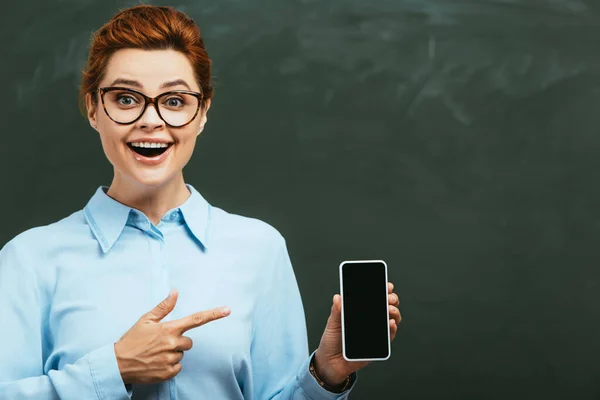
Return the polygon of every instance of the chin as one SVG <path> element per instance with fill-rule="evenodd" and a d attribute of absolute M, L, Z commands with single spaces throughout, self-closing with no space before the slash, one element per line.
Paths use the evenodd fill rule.
<path fill-rule="evenodd" d="M 168 152 L 162 160 L 137 160 L 129 154 L 125 154 L 123 158 L 121 154 L 116 155 L 110 154 L 114 157 L 109 158 L 115 169 L 115 174 L 114 178 L 118 186 L 126 188 L 129 187 L 140 189 L 144 188 L 153 189 L 165 186 L 177 180 L 181 179 L 182 165 L 174 159 L 174 152 Z"/>
<path fill-rule="evenodd" d="M 168 173 L 161 171 L 131 171 L 127 174 L 129 177 L 128 181 L 133 181 L 138 186 L 150 188 L 157 188 L 165 185 L 173 181 L 178 175 L 175 173 Z"/>
<path fill-rule="evenodd" d="M 149 188 L 158 188 L 164 186 L 173 181 L 173 178 L 157 177 L 154 177 L 150 178 L 146 178 L 138 179 L 137 181 L 140 186 L 143 186 Z"/>

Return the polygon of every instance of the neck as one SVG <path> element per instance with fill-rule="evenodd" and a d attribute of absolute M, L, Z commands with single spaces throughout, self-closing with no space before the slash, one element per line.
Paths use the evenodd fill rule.
<path fill-rule="evenodd" d="M 177 207 L 184 203 L 189 197 L 190 193 L 185 184 L 182 173 L 159 186 L 150 186 L 141 184 L 133 180 L 126 180 L 116 173 L 106 195 L 108 195 L 119 202 L 142 212 L 156 225 L 169 210 Z"/>

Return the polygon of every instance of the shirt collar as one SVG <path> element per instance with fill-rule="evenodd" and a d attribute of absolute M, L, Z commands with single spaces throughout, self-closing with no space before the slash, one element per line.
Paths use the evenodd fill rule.
<path fill-rule="evenodd" d="M 186 184 L 191 193 L 190 197 L 182 204 L 179 208 L 184 218 L 185 222 L 192 234 L 200 243 L 200 245 L 206 248 L 208 239 L 208 228 L 210 220 L 210 212 L 211 206 L 197 190 L 191 184 Z"/>
<path fill-rule="evenodd" d="M 83 211 L 86 219 L 96 239 L 99 243 L 104 253 L 108 252 L 117 240 L 124 228 L 133 209 L 130 207 L 119 202 L 107 195 L 105 191 L 106 187 L 100 186 L 88 202 Z M 189 198 L 180 206 L 173 210 L 179 209 L 189 230 L 202 247 L 207 248 L 207 235 L 210 212 L 210 205 L 192 185 L 186 184 L 191 194 Z"/>

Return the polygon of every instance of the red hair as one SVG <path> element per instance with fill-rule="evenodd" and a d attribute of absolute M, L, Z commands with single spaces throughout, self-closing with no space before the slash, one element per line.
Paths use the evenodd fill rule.
<path fill-rule="evenodd" d="M 103 79 L 106 67 L 112 54 L 121 49 L 132 48 L 147 50 L 176 50 L 187 56 L 194 70 L 197 82 L 202 91 L 204 103 L 213 97 L 213 88 L 211 82 L 211 61 L 206 52 L 200 30 L 194 21 L 183 13 L 171 7 L 165 6 L 154 6 L 141 4 L 122 10 L 92 35 L 91 44 L 87 61 L 82 71 L 82 78 L 79 95 L 80 109 L 85 112 L 85 95 L 97 90 L 99 82 Z M 97 98 L 93 96 L 93 101 L 97 103 Z"/>

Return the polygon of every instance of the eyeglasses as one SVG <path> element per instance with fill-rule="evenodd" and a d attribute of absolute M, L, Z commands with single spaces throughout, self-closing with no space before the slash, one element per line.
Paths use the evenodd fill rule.
<path fill-rule="evenodd" d="M 153 104 L 160 118 L 168 125 L 172 127 L 182 127 L 190 123 L 197 116 L 202 101 L 203 95 L 197 92 L 183 90 L 169 91 L 152 98 L 136 90 L 124 87 L 104 87 L 97 90 L 100 94 L 103 107 L 108 117 L 116 123 L 125 125 L 134 123 L 142 116 L 149 104 Z"/>

